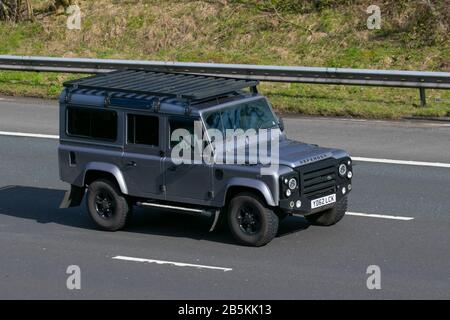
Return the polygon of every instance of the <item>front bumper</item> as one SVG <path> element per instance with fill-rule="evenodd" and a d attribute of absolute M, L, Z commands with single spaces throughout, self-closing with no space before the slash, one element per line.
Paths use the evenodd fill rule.
<path fill-rule="evenodd" d="M 346 173 L 343 177 L 339 174 L 338 169 L 340 164 L 345 163 L 347 166 L 347 171 L 353 171 L 351 158 L 347 157 L 342 159 L 327 159 L 311 164 L 295 168 L 295 171 L 289 176 L 296 176 L 299 182 L 297 188 L 291 192 L 291 196 L 287 197 L 285 193 L 287 187 L 280 180 L 280 194 L 279 209 L 289 214 L 307 215 L 326 210 L 332 208 L 352 191 L 352 177 L 348 178 Z M 312 200 L 318 199 L 332 194 L 336 194 L 336 202 L 313 209 L 311 207 Z M 296 205 L 299 200 L 302 205 L 298 208 Z"/>
<path fill-rule="evenodd" d="M 291 214 L 306 215 L 311 214 L 323 211 L 332 208 L 340 201 L 344 198 L 348 196 L 349 192 L 348 190 L 344 196 L 339 189 L 336 193 L 336 202 L 326 205 L 313 209 L 311 209 L 311 201 L 314 200 L 303 196 L 298 197 L 293 197 L 286 199 L 280 200 L 279 204 L 279 208 L 284 212 Z M 296 204 L 297 200 L 301 200 L 301 207 L 297 209 Z M 325 196 L 332 195 L 332 193 L 324 195 Z M 292 207 L 291 202 L 295 205 Z M 317 197 L 320 198 L 322 197 Z"/>

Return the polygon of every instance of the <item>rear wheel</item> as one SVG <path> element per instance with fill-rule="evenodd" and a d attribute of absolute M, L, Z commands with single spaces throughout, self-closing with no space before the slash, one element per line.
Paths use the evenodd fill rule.
<path fill-rule="evenodd" d="M 320 226 L 330 226 L 335 224 L 339 222 L 344 216 L 347 210 L 347 196 L 338 202 L 333 208 L 320 212 L 310 215 L 304 217 L 312 224 Z"/>
<path fill-rule="evenodd" d="M 131 215 L 131 206 L 116 184 L 106 179 L 99 179 L 89 185 L 87 195 L 87 208 L 91 218 L 99 228 L 109 231 L 116 231 L 123 228 Z"/>
<path fill-rule="evenodd" d="M 242 244 L 252 246 L 263 246 L 272 240 L 277 235 L 279 221 L 278 217 L 265 203 L 258 195 L 246 192 L 245 193 L 241 193 L 234 197 L 230 202 L 228 210 L 228 221 L 230 229 L 235 239 Z"/>

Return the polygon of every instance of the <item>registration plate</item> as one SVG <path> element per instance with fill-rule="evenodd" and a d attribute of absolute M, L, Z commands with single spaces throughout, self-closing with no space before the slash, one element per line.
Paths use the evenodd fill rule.
<path fill-rule="evenodd" d="M 316 199 L 311 201 L 311 209 L 313 209 L 321 207 L 336 202 L 336 194 L 332 194 L 321 198 Z"/>

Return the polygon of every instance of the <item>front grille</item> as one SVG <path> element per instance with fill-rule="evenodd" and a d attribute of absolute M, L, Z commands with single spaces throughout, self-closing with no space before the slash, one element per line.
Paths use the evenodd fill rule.
<path fill-rule="evenodd" d="M 336 161 L 333 159 L 329 159 L 318 162 L 304 166 L 298 168 L 300 174 L 302 195 L 303 195 L 310 199 L 314 199 L 335 192 L 336 188 Z"/>

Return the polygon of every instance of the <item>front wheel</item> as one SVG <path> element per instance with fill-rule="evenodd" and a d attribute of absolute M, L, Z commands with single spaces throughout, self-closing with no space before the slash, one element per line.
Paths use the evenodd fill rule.
<path fill-rule="evenodd" d="M 116 231 L 123 228 L 131 214 L 131 207 L 124 195 L 121 192 L 116 184 L 106 179 L 99 179 L 89 185 L 87 195 L 87 208 L 91 218 L 99 228 L 109 231 Z"/>
<path fill-rule="evenodd" d="M 250 246 L 263 246 L 272 240 L 277 235 L 279 221 L 278 217 L 265 203 L 260 197 L 254 194 L 245 192 L 246 193 L 241 193 L 234 197 L 230 202 L 228 210 L 228 221 L 230 229 L 235 239 L 242 244 Z"/>
<path fill-rule="evenodd" d="M 347 196 L 338 202 L 333 208 L 320 212 L 310 215 L 305 216 L 306 220 L 314 225 L 323 226 L 330 226 L 335 224 L 339 222 L 344 216 L 347 210 Z"/>

